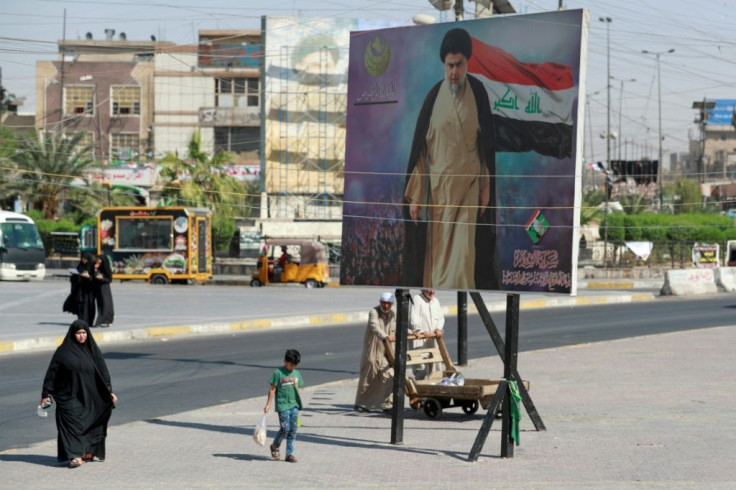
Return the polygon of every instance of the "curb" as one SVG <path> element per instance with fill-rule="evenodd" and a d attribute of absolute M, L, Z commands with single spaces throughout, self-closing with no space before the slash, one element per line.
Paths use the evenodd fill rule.
<path fill-rule="evenodd" d="M 156 326 L 127 330 L 115 330 L 95 329 L 94 336 L 98 344 L 110 343 L 124 341 L 175 337 L 194 334 L 216 334 L 274 328 L 285 328 L 365 322 L 368 317 L 367 309 L 363 311 L 314 315 L 302 315 L 244 320 L 239 322 L 220 322 L 173 326 Z M 522 310 L 556 307 L 613 304 L 652 301 L 657 297 L 652 293 L 634 293 L 636 294 L 584 297 L 568 297 L 520 301 L 520 306 Z M 0 342 L 0 353 L 55 349 L 62 341 L 64 336 L 55 336 Z M 485 304 L 490 312 L 503 311 L 506 306 L 505 302 L 498 301 Z M 443 307 L 443 311 L 446 316 L 457 316 L 457 305 Z M 478 313 L 472 301 L 468 305 L 468 313 Z"/>

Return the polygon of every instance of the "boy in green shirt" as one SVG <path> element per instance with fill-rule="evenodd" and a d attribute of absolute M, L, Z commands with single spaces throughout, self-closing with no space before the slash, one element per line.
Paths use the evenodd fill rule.
<path fill-rule="evenodd" d="M 285 354 L 283 367 L 275 370 L 270 379 L 270 387 L 264 413 L 269 412 L 275 396 L 276 405 L 275 409 L 279 416 L 280 429 L 274 441 L 270 446 L 271 454 L 274 460 L 280 460 L 279 449 L 282 441 L 286 438 L 286 462 L 296 463 L 297 459 L 293 455 L 298 423 L 299 410 L 303 408 L 298 389 L 303 383 L 302 376 L 296 368 L 300 361 L 300 353 L 293 349 L 288 349 Z"/>

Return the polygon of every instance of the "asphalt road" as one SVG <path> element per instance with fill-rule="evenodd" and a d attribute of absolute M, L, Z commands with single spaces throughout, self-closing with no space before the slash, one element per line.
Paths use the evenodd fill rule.
<path fill-rule="evenodd" d="M 115 390 L 121 399 L 111 421 L 113 425 L 156 417 L 257 396 L 266 396 L 269 373 L 279 365 L 286 348 L 295 347 L 302 352 L 301 370 L 308 386 L 356 377 L 365 325 L 353 324 L 327 327 L 305 327 L 289 330 L 257 331 L 215 336 L 194 336 L 163 340 L 137 341 L 104 348 Z M 521 351 L 732 324 L 736 302 L 735 297 L 721 295 L 700 299 L 661 299 L 655 302 L 522 311 L 520 321 L 520 347 Z M 34 414 L 40 395 L 40 387 L 51 352 L 0 355 L 0 450 L 24 446 L 56 437 L 53 415 L 43 420 Z M 476 316 L 469 316 L 469 357 L 473 359 L 495 354 L 487 332 Z M 451 317 L 446 327 L 448 348 L 456 358 L 456 320 Z M 502 366 L 499 359 L 496 366 L 489 366 L 489 377 L 500 377 Z M 503 330 L 504 314 L 493 314 L 494 322 Z M 519 358 L 519 372 L 524 375 L 524 355 Z"/>

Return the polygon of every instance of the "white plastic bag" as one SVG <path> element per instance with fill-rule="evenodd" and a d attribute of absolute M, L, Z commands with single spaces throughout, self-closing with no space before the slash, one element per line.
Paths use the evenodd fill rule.
<path fill-rule="evenodd" d="M 256 443 L 261 446 L 265 446 L 266 444 L 267 436 L 266 415 L 265 412 L 260 420 L 256 425 L 253 434 L 253 438 Z"/>

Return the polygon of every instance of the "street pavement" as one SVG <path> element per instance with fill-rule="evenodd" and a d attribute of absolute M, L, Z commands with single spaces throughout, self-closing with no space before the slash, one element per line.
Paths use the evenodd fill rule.
<path fill-rule="evenodd" d="M 337 287 L 310 291 L 298 285 L 251 288 L 244 276 L 216 276 L 212 286 L 155 286 L 140 282 L 114 283 L 113 288 L 116 316 L 113 329 L 95 329 L 95 338 L 100 345 L 126 341 L 197 334 L 221 334 L 237 331 L 271 328 L 285 328 L 366 322 L 369 308 L 375 304 L 382 289 L 367 287 Z M 43 283 L 0 283 L 0 313 L 5 318 L 0 324 L 0 356 L 4 353 L 54 349 L 65 335 L 73 316 L 61 312 L 61 305 L 69 290 L 63 271 L 50 271 L 49 279 Z M 578 296 L 574 297 L 551 293 L 521 293 L 520 308 L 524 309 L 653 301 L 663 281 L 652 279 L 644 281 L 616 280 L 596 281 L 588 280 L 579 282 Z M 506 303 L 506 293 L 482 293 L 489 311 L 504 311 Z M 438 296 L 447 316 L 457 315 L 456 293 L 439 291 Z M 475 311 L 473 303 L 469 298 L 469 314 Z"/>
<path fill-rule="evenodd" d="M 352 411 L 357 379 L 314 387 L 306 386 L 302 392 L 305 408 L 295 447 L 298 464 L 271 460 L 268 448 L 256 445 L 251 436 L 265 404 L 265 396 L 110 428 L 106 461 L 89 463 L 71 470 L 56 463 L 56 440 L 0 453 L 2 464 L 1 488 L 160 488 L 166 486 L 181 488 L 455 488 L 735 488 L 736 479 L 733 450 L 736 445 L 736 395 L 733 384 L 736 374 L 731 348 L 736 342 L 736 328 L 725 326 L 519 353 L 518 371 L 530 384 L 530 394 L 548 430 L 538 433 L 524 411 L 520 439 L 512 460 L 500 458 L 500 421 L 495 421 L 477 462 L 466 461 L 483 419 L 483 410 L 469 417 L 459 409 L 446 409 L 437 420 L 406 408 L 402 445 L 390 445 L 391 418 L 381 413 L 360 414 Z M 461 369 L 466 378 L 499 378 L 503 368 L 499 358 L 476 359 Z M 27 423 L 46 424 L 53 435 L 53 415 L 42 420 L 29 410 Z M 276 432 L 277 416 L 269 413 L 269 444 Z M 125 394 L 121 394 L 117 410 L 125 410 Z"/>

